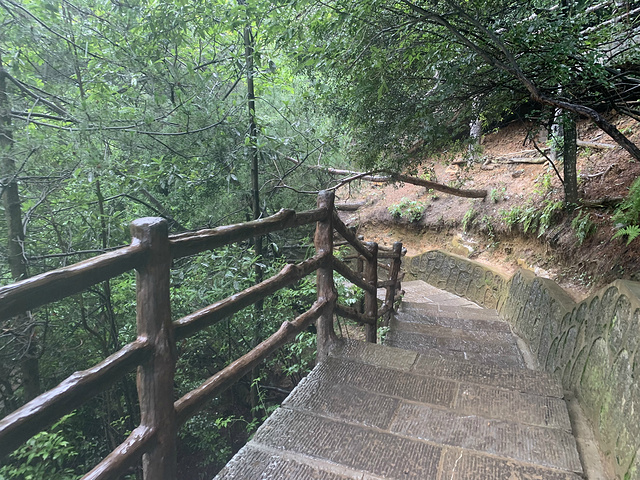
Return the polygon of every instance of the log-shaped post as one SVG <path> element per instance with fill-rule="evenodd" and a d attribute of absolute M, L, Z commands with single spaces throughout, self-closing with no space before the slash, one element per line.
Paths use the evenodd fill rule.
<path fill-rule="evenodd" d="M 375 287 L 377 286 L 378 252 L 378 244 L 374 242 L 367 242 L 367 246 L 372 254 L 372 258 L 366 262 L 364 276 L 365 274 L 365 281 Z M 365 315 L 371 318 L 377 319 L 377 312 L 378 308 L 377 301 L 377 288 L 372 292 L 365 292 Z M 372 324 L 365 324 L 365 338 L 367 342 L 373 343 L 377 343 L 377 320 Z"/>
<path fill-rule="evenodd" d="M 356 262 L 356 266 L 357 272 L 360 277 L 364 277 L 364 260 L 362 256 L 358 255 Z M 365 309 L 364 308 L 364 296 L 360 296 L 357 302 L 356 307 L 359 313 L 364 313 Z"/>
<path fill-rule="evenodd" d="M 326 255 L 324 263 L 317 271 L 317 298 L 319 302 L 330 300 L 331 304 L 317 320 L 317 362 L 326 359 L 331 345 L 337 338 L 333 326 L 333 318 L 336 294 L 333 277 L 333 264 L 332 260 L 333 250 L 333 222 L 334 196 L 333 191 L 320 191 L 317 203 L 318 208 L 326 209 L 327 215 L 324 220 L 317 222 L 314 243 L 317 254 Z"/>
<path fill-rule="evenodd" d="M 389 275 L 390 284 L 386 289 L 385 306 L 389 306 L 389 310 L 384 319 L 384 326 L 388 326 L 390 319 L 393 314 L 393 308 L 396 292 L 398 290 L 399 286 L 398 278 L 401 266 L 402 246 L 402 242 L 395 242 L 393 246 L 393 251 L 394 257 L 391 264 Z"/>
<path fill-rule="evenodd" d="M 174 377 L 176 361 L 176 347 L 170 309 L 170 266 L 171 260 L 166 219 L 149 217 L 136 220 L 130 226 L 133 243 L 140 243 L 148 249 L 147 260 L 136 269 L 137 301 L 137 337 L 148 339 L 154 350 L 153 355 L 138 368 L 137 383 L 141 416 L 141 425 L 150 428 L 155 434 L 156 441 L 149 451 L 143 455 L 143 474 L 145 480 L 175 480 L 177 476 L 177 460 L 176 447 L 177 425 L 174 403 Z"/>

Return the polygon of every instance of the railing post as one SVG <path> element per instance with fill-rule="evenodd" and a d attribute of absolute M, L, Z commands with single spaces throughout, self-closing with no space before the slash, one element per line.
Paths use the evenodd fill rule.
<path fill-rule="evenodd" d="M 317 297 L 319 301 L 331 299 L 332 303 L 317 320 L 317 362 L 326 359 L 331 345 L 337 338 L 333 326 L 333 315 L 336 295 L 333 277 L 333 267 L 332 263 L 333 249 L 333 221 L 334 195 L 333 191 L 321 191 L 318 196 L 317 207 L 327 209 L 327 216 L 324 220 L 317 222 L 314 243 L 317 254 L 329 253 L 323 265 L 317 271 Z"/>
<path fill-rule="evenodd" d="M 389 310 L 384 319 L 384 325 L 387 326 L 393 313 L 393 305 L 396 293 L 399 288 L 398 278 L 401 266 L 402 246 L 402 242 L 395 242 L 393 246 L 393 251 L 394 257 L 392 261 L 388 279 L 391 280 L 391 285 L 386 288 L 385 306 L 389 306 Z"/>
<path fill-rule="evenodd" d="M 138 368 L 137 383 L 141 415 L 141 424 L 150 428 L 154 433 L 156 440 L 151 450 L 143 455 L 143 475 L 145 480 L 175 480 L 177 476 L 177 460 L 176 447 L 177 425 L 174 404 L 174 379 L 176 360 L 176 348 L 170 310 L 170 268 L 171 260 L 169 247 L 167 222 L 160 218 L 149 217 L 136 220 L 130 226 L 133 243 L 140 243 L 148 247 L 149 253 L 145 263 L 136 269 L 137 303 L 137 333 L 139 338 L 147 338 L 154 348 L 153 356 Z"/>
<path fill-rule="evenodd" d="M 373 293 L 365 292 L 365 315 L 376 320 L 373 324 L 365 324 L 365 338 L 367 342 L 373 343 L 377 343 L 377 313 L 378 309 L 377 300 L 377 288 Z M 373 256 L 371 260 L 367 261 L 365 268 L 365 281 L 371 285 L 377 286 L 378 254 L 378 244 L 374 242 L 368 242 L 367 245 Z"/>
<path fill-rule="evenodd" d="M 357 272 L 360 277 L 364 277 L 364 260 L 362 256 L 358 254 L 356 262 L 356 266 Z M 359 297 L 356 305 L 359 313 L 364 313 L 364 295 Z M 357 255 L 357 250 L 356 253 Z"/>

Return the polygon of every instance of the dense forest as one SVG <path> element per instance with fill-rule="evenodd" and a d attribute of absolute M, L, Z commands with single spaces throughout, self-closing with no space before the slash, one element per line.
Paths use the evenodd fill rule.
<path fill-rule="evenodd" d="M 552 152 L 547 161 L 563 179 L 566 209 L 579 204 L 575 166 L 576 118 L 588 118 L 639 162 L 640 149 L 606 117 L 612 111 L 640 122 L 640 1 L 531 0 L 524 2 L 504 0 L 364 0 L 273 0 L 0 0 L 0 176 L 4 222 L 0 222 L 0 282 L 4 285 L 129 244 L 129 222 L 143 216 L 164 216 L 174 233 L 262 218 L 283 207 L 301 210 L 314 206 L 317 192 L 351 180 L 335 178 L 327 168 L 415 174 L 424 155 L 445 150 L 467 152 L 471 162 L 480 127 L 488 130 L 518 116 L 548 129 Z M 64 300 L 3 322 L 0 331 L 0 411 L 3 416 L 80 369 L 88 368 L 135 338 L 135 277 L 127 274 Z M 315 338 L 310 331 L 181 429 L 180 469 L 196 479 L 215 473 L 313 364 Z M 0 479 L 77 479 L 124 439 L 139 421 L 133 375 L 36 437 L 0 463 Z M 176 318 L 248 286 L 290 260 L 304 256 L 313 231 L 303 230 L 176 261 L 172 269 L 172 314 Z M 186 392 L 274 331 L 281 322 L 305 310 L 315 297 L 313 282 L 307 281 L 268 300 L 261 309 L 249 309 L 180 345 L 176 395 Z M 632 240 L 640 234 L 640 184 L 617 210 L 621 235 Z"/>

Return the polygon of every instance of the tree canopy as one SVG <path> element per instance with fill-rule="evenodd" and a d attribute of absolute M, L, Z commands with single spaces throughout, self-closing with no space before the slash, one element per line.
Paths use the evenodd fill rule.
<path fill-rule="evenodd" d="M 467 132 L 469 122 L 478 116 L 488 125 L 498 122 L 527 103 L 541 121 L 549 123 L 557 108 L 588 117 L 638 160 L 640 150 L 606 120 L 603 112 L 613 109 L 637 119 L 638 53 L 636 35 L 639 11 L 634 3 L 606 1 L 598 3 L 575 1 L 469 1 L 447 0 L 437 2 L 379 0 L 354 3 L 339 1 L 330 2 L 323 8 L 309 8 L 306 19 L 299 27 L 300 35 L 312 35 L 313 47 L 300 49 L 302 59 L 332 77 L 329 93 L 335 109 L 348 117 L 355 141 L 355 151 L 367 165 L 407 164 L 406 152 L 414 140 L 422 139 L 434 150 Z"/>

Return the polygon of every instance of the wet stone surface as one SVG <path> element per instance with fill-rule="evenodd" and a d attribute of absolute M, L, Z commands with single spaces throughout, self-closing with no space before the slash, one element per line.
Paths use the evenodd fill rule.
<path fill-rule="evenodd" d="M 416 360 L 413 371 L 419 374 L 430 375 L 447 378 L 455 378 L 461 381 L 499 387 L 516 391 L 562 398 L 563 392 L 557 380 L 547 373 L 512 367 L 505 365 L 497 365 L 483 364 L 461 361 L 457 361 L 439 356 L 420 355 Z"/>
<path fill-rule="evenodd" d="M 446 316 L 438 314 L 429 315 L 401 312 L 396 315 L 397 328 L 403 330 L 411 327 L 411 325 L 421 325 L 427 328 L 431 326 L 438 326 L 447 328 L 460 329 L 468 331 L 476 331 L 499 332 L 507 334 L 511 334 L 511 329 L 507 323 L 503 321 L 491 319 L 477 319 L 463 318 L 456 316 Z"/>
<path fill-rule="evenodd" d="M 216 478 L 220 480 L 243 480 L 247 479 L 266 480 L 283 479 L 336 480 L 361 479 L 363 474 L 350 475 L 334 473 L 317 466 L 310 465 L 302 459 L 298 461 L 284 458 L 280 455 L 263 451 L 251 446 L 245 446 L 219 474 Z"/>
<path fill-rule="evenodd" d="M 253 441 L 258 444 L 302 454 L 341 464 L 351 468 L 388 478 L 436 478 L 437 470 L 440 459 L 441 448 L 435 445 L 353 425 L 279 408 L 256 433 Z"/>
<path fill-rule="evenodd" d="M 523 480 L 582 480 L 581 476 L 571 473 L 552 469 L 484 455 L 478 455 L 462 449 L 452 449 L 446 452 L 443 461 L 443 472 L 442 479 L 453 480 L 486 479 Z"/>
<path fill-rule="evenodd" d="M 471 384 L 462 384 L 457 398 L 455 407 L 456 411 L 472 413 L 487 418 L 498 418 L 519 423 L 540 426 L 557 428 L 569 432 L 571 428 L 566 404 L 564 400 L 558 398 L 535 395 L 496 388 L 487 387 Z"/>
<path fill-rule="evenodd" d="M 490 341 L 479 341 L 474 339 L 437 337 L 422 334 L 402 332 L 391 330 L 387 336 L 386 343 L 397 348 L 414 350 L 422 354 L 447 356 L 455 359 L 472 361 L 476 363 L 501 366 L 509 366 L 524 367 L 524 362 L 516 344 L 494 343 Z"/>
<path fill-rule="evenodd" d="M 379 395 L 365 390 L 358 389 L 351 385 L 339 384 L 320 381 L 307 380 L 306 388 L 299 388 L 289 396 L 283 406 L 294 409 L 304 409 L 319 415 L 328 416 L 382 429 L 388 429 L 399 402 L 397 398 Z"/>
<path fill-rule="evenodd" d="M 573 436 L 562 430 L 536 427 L 499 420 L 491 420 L 473 415 L 463 416 L 456 413 L 437 409 L 426 405 L 402 404 L 391 427 L 391 431 L 440 444 L 456 446 L 544 466 L 558 468 L 574 472 L 582 472 Z"/>

